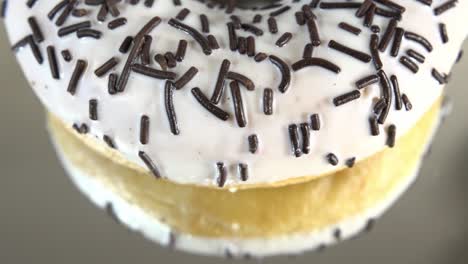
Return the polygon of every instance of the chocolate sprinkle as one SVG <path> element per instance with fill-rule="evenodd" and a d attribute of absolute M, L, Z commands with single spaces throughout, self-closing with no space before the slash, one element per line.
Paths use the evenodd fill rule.
<path fill-rule="evenodd" d="M 393 148 L 395 146 L 396 140 L 396 136 L 397 130 L 395 125 L 391 125 L 388 127 L 387 136 L 387 142 L 386 144 L 391 148 Z"/>
<path fill-rule="evenodd" d="M 166 52 L 164 56 L 165 57 L 167 62 L 167 65 L 169 68 L 173 68 L 177 66 L 177 61 L 173 53 L 171 52 Z"/>
<path fill-rule="evenodd" d="M 378 46 L 379 38 L 377 34 L 372 34 L 370 44 L 371 55 L 373 60 L 374 65 L 377 70 L 380 70 L 383 66 L 378 49 Z"/>
<path fill-rule="evenodd" d="M 408 57 L 406 56 L 402 56 L 399 61 L 403 65 L 407 68 L 414 73 L 417 73 L 419 70 L 419 66 Z"/>
<path fill-rule="evenodd" d="M 28 20 L 28 22 L 32 31 L 34 40 L 38 43 L 41 43 L 44 39 L 44 37 L 40 28 L 35 18 L 36 17 L 29 17 Z"/>
<path fill-rule="evenodd" d="M 246 31 L 251 33 L 257 36 L 262 36 L 264 32 L 263 31 L 263 30 L 253 25 L 249 24 L 241 24 L 241 28 Z"/>
<path fill-rule="evenodd" d="M 293 64 L 292 67 L 293 71 L 298 71 L 307 67 L 316 66 L 318 66 L 331 71 L 338 74 L 341 70 L 340 67 L 339 67 L 331 62 L 324 59 L 318 58 L 305 58 Z"/>
<path fill-rule="evenodd" d="M 290 139 L 293 152 L 293 154 L 297 157 L 301 157 L 302 155 L 302 151 L 299 145 L 299 137 L 298 126 L 295 124 L 291 124 L 288 129 L 289 133 L 289 137 Z"/>
<path fill-rule="evenodd" d="M 103 136 L 103 141 L 111 148 L 116 149 L 116 146 L 114 142 L 110 136 L 106 135 Z"/>
<path fill-rule="evenodd" d="M 337 97 L 333 99 L 333 102 L 335 106 L 340 106 L 352 101 L 360 98 L 361 94 L 359 90 L 355 90 Z"/>
<path fill-rule="evenodd" d="M 170 19 L 168 23 L 175 28 L 181 30 L 185 32 L 194 38 L 199 44 L 206 55 L 211 55 L 212 51 L 206 38 L 199 32 L 195 29 L 181 22 L 174 19 Z"/>
<path fill-rule="evenodd" d="M 445 44 L 448 43 L 449 39 L 446 26 L 444 23 L 439 23 L 439 29 L 442 42 L 443 43 Z"/>
<path fill-rule="evenodd" d="M 397 11 L 384 9 L 379 7 L 378 6 L 375 10 L 375 14 L 380 16 L 390 18 L 394 18 L 400 21 L 402 18 L 402 13 L 401 13 Z"/>
<path fill-rule="evenodd" d="M 141 151 L 138 154 L 140 158 L 148 168 L 151 172 L 156 178 L 156 179 L 160 179 L 161 177 L 159 170 L 155 164 L 145 152 Z"/>
<path fill-rule="evenodd" d="M 227 173 L 226 168 L 223 162 L 217 162 L 216 165 L 218 173 L 217 181 L 218 187 L 223 188 L 227 180 Z"/>
<path fill-rule="evenodd" d="M 361 7 L 361 3 L 353 2 L 321 2 L 320 4 L 320 8 L 323 9 L 348 9 L 348 8 L 352 9 L 356 9 Z"/>
<path fill-rule="evenodd" d="M 368 76 L 367 76 L 361 79 L 356 82 L 356 85 L 358 89 L 363 89 L 369 86 L 378 82 L 379 82 L 380 79 L 378 75 L 373 74 Z"/>
<path fill-rule="evenodd" d="M 391 19 L 383 36 L 379 44 L 378 48 L 381 52 L 385 52 L 386 48 L 387 48 L 389 43 L 395 32 L 398 21 L 398 20 L 394 18 L 392 19 Z"/>
<path fill-rule="evenodd" d="M 345 163 L 348 168 L 352 168 L 354 167 L 356 162 L 356 158 L 354 157 L 352 158 L 351 158 L 347 160 L 346 161 Z"/>
<path fill-rule="evenodd" d="M 174 72 L 167 71 L 163 71 L 148 67 L 141 64 L 134 64 L 131 68 L 133 72 L 139 73 L 144 75 L 150 77 L 157 79 L 164 79 L 171 80 L 175 79 L 176 75 Z"/>
<path fill-rule="evenodd" d="M 63 0 L 60 2 L 52 8 L 49 12 L 47 16 L 48 16 L 49 20 L 53 20 L 57 13 L 59 12 L 68 4 L 69 0 Z M 3 2 L 6 3 L 6 2 L 7 1 Z"/>
<path fill-rule="evenodd" d="M 330 164 L 334 166 L 337 166 L 339 164 L 339 160 L 338 158 L 335 154 L 331 153 L 327 155 L 327 159 Z"/>
<path fill-rule="evenodd" d="M 114 17 L 118 17 L 120 14 L 119 10 L 117 9 L 116 4 L 117 2 L 114 0 L 105 0 L 105 2 L 107 6 L 109 13 Z"/>
<path fill-rule="evenodd" d="M 97 121 L 98 119 L 97 106 L 98 108 L 98 101 L 95 99 L 91 99 L 89 102 L 89 118 L 94 121 Z"/>
<path fill-rule="evenodd" d="M 331 48 L 341 52 L 357 59 L 363 62 L 367 63 L 371 61 L 372 57 L 369 55 L 364 53 L 345 46 L 333 40 L 331 40 L 328 45 Z"/>
<path fill-rule="evenodd" d="M 407 10 L 404 7 L 390 0 L 375 0 L 373 1 L 379 3 L 383 5 L 400 13 L 403 13 Z"/>
<path fill-rule="evenodd" d="M 260 23 L 262 20 L 262 15 L 258 14 L 256 14 L 253 19 L 252 22 L 253 23 Z"/>
<path fill-rule="evenodd" d="M 282 47 L 286 45 L 292 38 L 294 36 L 289 32 L 284 33 L 277 41 L 276 44 L 278 47 Z"/>
<path fill-rule="evenodd" d="M 408 51 L 406 52 L 408 56 L 412 58 L 421 63 L 424 63 L 425 61 L 425 56 L 418 52 L 412 49 L 408 49 L 410 50 L 406 50 Z"/>
<path fill-rule="evenodd" d="M 315 19 L 317 18 L 313 12 L 312 11 L 310 6 L 308 5 L 303 5 L 301 9 L 304 14 L 305 19 L 307 20 L 311 19 Z"/>
<path fill-rule="evenodd" d="M 164 55 L 160 54 L 156 54 L 154 57 L 155 61 L 159 64 L 161 69 L 164 71 L 166 71 L 168 67 L 166 57 Z"/>
<path fill-rule="evenodd" d="M 434 14 L 437 16 L 442 14 L 456 6 L 458 0 L 449 0 L 434 9 Z"/>
<path fill-rule="evenodd" d="M 403 94 L 401 98 L 402 98 L 403 104 L 405 105 L 405 109 L 408 111 L 412 110 L 412 106 L 413 108 L 412 104 L 409 99 L 407 95 L 405 94 Z"/>
<path fill-rule="evenodd" d="M 342 238 L 341 230 L 338 228 L 333 232 L 333 235 L 337 241 L 340 241 Z"/>
<path fill-rule="evenodd" d="M 395 31 L 395 35 L 391 50 L 391 56 L 396 57 L 398 56 L 402 41 L 404 34 L 404 29 L 397 27 Z"/>
<path fill-rule="evenodd" d="M 124 25 L 127 23 L 127 19 L 125 18 L 118 18 L 114 20 L 113 20 L 108 23 L 108 28 L 112 30 Z"/>
<path fill-rule="evenodd" d="M 244 75 L 234 72 L 228 72 L 226 76 L 226 78 L 237 81 L 247 88 L 247 90 L 252 91 L 255 89 L 255 84 L 249 78 Z"/>
<path fill-rule="evenodd" d="M 400 91 L 399 84 L 397 76 L 393 75 L 390 78 L 391 83 L 393 88 L 395 99 L 395 109 L 397 110 L 401 110 L 402 108 L 401 92 Z"/>
<path fill-rule="evenodd" d="M 49 19 L 50 20 L 54 19 L 55 15 L 61 10 L 68 4 L 69 0 L 63 0 L 60 2 L 52 8 L 47 15 L 47 16 Z M 6 2 L 5 0 L 4 3 Z"/>
<path fill-rule="evenodd" d="M 83 22 L 77 23 L 72 25 L 61 28 L 58 31 L 58 36 L 61 37 L 65 36 L 78 31 L 79 30 L 86 28 L 90 28 L 91 26 L 91 22 L 89 21 L 85 21 Z"/>
<path fill-rule="evenodd" d="M 309 43 L 304 46 L 303 57 L 304 59 L 308 58 L 312 58 L 313 54 L 314 46 L 310 43 Z"/>
<path fill-rule="evenodd" d="M 302 138 L 302 152 L 305 154 L 309 154 L 310 152 L 310 128 L 308 123 L 303 123 L 299 125 L 301 126 L 300 127 Z"/>
<path fill-rule="evenodd" d="M 251 57 L 255 56 L 256 49 L 255 38 L 251 36 L 250 36 L 246 38 L 247 42 L 247 54 L 250 58 Z"/>
<path fill-rule="evenodd" d="M 141 52 L 141 63 L 144 65 L 149 65 L 151 62 L 151 58 L 150 54 L 152 42 L 152 37 L 148 35 L 145 35 L 144 38 L 144 43 Z"/>
<path fill-rule="evenodd" d="M 186 8 L 184 8 L 177 14 L 176 18 L 179 20 L 184 20 L 186 17 L 190 12 L 190 10 Z"/>
<path fill-rule="evenodd" d="M 200 16 L 200 20 L 202 28 L 202 32 L 207 33 L 211 32 L 210 31 L 209 23 L 208 18 L 206 15 L 202 14 Z"/>
<path fill-rule="evenodd" d="M 281 81 L 278 87 L 278 88 L 281 93 L 285 93 L 288 89 L 291 81 L 291 73 L 288 65 L 282 60 L 278 57 L 274 55 L 270 55 L 269 58 L 272 63 L 280 70 L 282 76 Z"/>
<path fill-rule="evenodd" d="M 213 94 L 211 98 L 211 102 L 217 105 L 220 101 L 224 91 L 224 85 L 226 76 L 229 71 L 230 66 L 231 64 L 229 60 L 225 59 L 224 59 L 221 65 Z"/>
<path fill-rule="evenodd" d="M 406 31 L 404 35 L 406 39 L 414 41 L 418 43 L 424 47 L 428 52 L 432 52 L 433 48 L 433 47 L 429 41 L 425 38 L 420 35 L 417 34 L 412 32 Z"/>
<path fill-rule="evenodd" d="M 241 28 L 241 24 L 242 24 L 240 19 L 239 17 L 235 15 L 231 15 L 230 17 L 232 21 L 233 25 L 235 29 L 239 29 Z M 230 21 L 228 24 L 231 23 Z"/>
<path fill-rule="evenodd" d="M 116 85 L 118 79 L 118 75 L 114 73 L 113 73 L 109 75 L 108 80 L 108 93 L 111 95 L 117 94 Z"/>
<path fill-rule="evenodd" d="M 237 50 L 238 45 L 237 41 L 237 37 L 234 25 L 234 23 L 231 22 L 227 23 L 227 24 L 229 36 L 229 43 L 231 51 L 233 51 Z"/>
<path fill-rule="evenodd" d="M 432 0 L 415 0 L 423 4 L 430 6 L 432 5 Z"/>
<path fill-rule="evenodd" d="M 275 18 L 273 17 L 269 17 L 267 23 L 268 21 L 268 25 L 269 31 L 270 33 L 274 34 L 278 33 L 278 26 Z"/>
<path fill-rule="evenodd" d="M 144 5 L 149 8 L 153 7 L 154 1 L 155 0 L 145 0 Z"/>
<path fill-rule="evenodd" d="M 360 34 L 362 30 L 349 24 L 345 22 L 340 22 L 338 26 L 342 29 L 355 35 L 359 35 Z"/>
<path fill-rule="evenodd" d="M 261 62 L 265 60 L 267 57 L 268 59 L 268 55 L 262 52 L 261 52 L 257 54 L 256 54 L 254 58 L 255 61 L 257 62 Z"/>
<path fill-rule="evenodd" d="M 124 54 L 128 52 L 131 46 L 133 41 L 133 37 L 129 36 L 127 36 L 124 40 L 119 48 L 119 52 L 123 53 Z"/>
<path fill-rule="evenodd" d="M 378 73 L 378 74 L 382 88 L 382 96 L 386 101 L 387 105 L 380 115 L 378 119 L 379 124 L 384 124 L 388 115 L 390 111 L 391 105 L 393 99 L 390 81 L 386 73 L 382 70 L 381 69 Z"/>
<path fill-rule="evenodd" d="M 148 116 L 144 115 L 140 118 L 140 143 L 144 145 L 148 144 L 149 140 L 149 136 L 150 120 Z"/>
<path fill-rule="evenodd" d="M 259 143 L 258 136 L 255 134 L 248 136 L 249 151 L 250 153 L 255 154 L 258 150 Z"/>
<path fill-rule="evenodd" d="M 230 84 L 231 95 L 234 108 L 235 116 L 239 127 L 244 127 L 247 125 L 247 121 L 245 115 L 243 102 L 242 97 L 238 83 L 239 82 L 233 81 Z"/>
<path fill-rule="evenodd" d="M 82 17 L 87 16 L 89 12 L 87 11 L 89 10 L 83 9 L 74 9 L 72 12 L 72 16 L 77 17 Z"/>
<path fill-rule="evenodd" d="M 297 24 L 301 26 L 304 25 L 305 25 L 306 21 L 304 14 L 305 13 L 298 11 L 300 12 L 296 12 L 295 15 L 296 20 Z"/>
<path fill-rule="evenodd" d="M 446 82 L 446 80 L 442 74 L 434 68 L 433 68 L 431 72 L 432 76 L 440 83 L 438 84 L 445 84 Z"/>
<path fill-rule="evenodd" d="M 182 89 L 185 85 L 193 79 L 198 72 L 198 70 L 196 67 L 192 67 L 174 83 L 175 88 L 178 90 Z"/>
<path fill-rule="evenodd" d="M 372 3 L 365 16 L 364 21 L 364 26 L 369 27 L 373 24 L 374 19 L 375 15 L 375 12 L 377 8 L 375 4 L 373 3 Z"/>
<path fill-rule="evenodd" d="M 49 65 L 53 79 L 60 79 L 60 77 L 57 59 L 56 56 L 56 54 L 54 46 L 51 46 L 51 45 L 47 47 L 47 51 L 48 57 Z"/>
<path fill-rule="evenodd" d="M 377 118 L 373 116 L 374 117 L 370 117 L 369 121 L 371 130 L 371 135 L 374 136 L 378 136 L 380 133 L 379 125 L 377 121 Z"/>
<path fill-rule="evenodd" d="M 374 114 L 379 115 L 381 114 L 383 110 L 387 107 L 386 99 L 385 98 L 381 98 L 381 100 L 380 98 L 374 106 L 374 110 L 373 108 Z"/>
<path fill-rule="evenodd" d="M 371 0 L 365 0 L 356 12 L 356 17 L 360 18 L 365 16 L 365 15 L 368 11 L 371 6 L 373 5 L 373 1 Z"/>
<path fill-rule="evenodd" d="M 58 26 L 62 26 L 66 21 L 70 15 L 77 1 L 78 0 L 70 0 L 68 1 L 66 6 L 59 17 L 58 18 L 55 23 Z"/>
<path fill-rule="evenodd" d="M 313 46 L 318 46 L 322 43 L 321 42 L 319 34 L 315 20 L 311 19 L 307 20 L 307 25 L 310 38 L 311 42 Z"/>
<path fill-rule="evenodd" d="M 97 20 L 101 22 L 104 22 L 106 19 L 108 13 L 108 9 L 106 5 L 102 5 L 97 15 Z"/>
<path fill-rule="evenodd" d="M 240 54 L 246 54 L 247 50 L 247 42 L 245 37 L 239 37 L 238 40 L 238 50 Z"/>
<path fill-rule="evenodd" d="M 87 125 L 85 124 L 81 124 L 81 126 L 78 126 L 78 124 L 73 124 L 73 129 L 77 130 L 75 131 L 81 134 L 87 134 L 89 131 L 89 129 Z"/>
<path fill-rule="evenodd" d="M 72 60 L 72 56 L 69 50 L 64 50 L 60 52 L 62 53 L 61 54 L 63 58 L 66 62 L 70 62 Z"/>
<path fill-rule="evenodd" d="M 372 25 L 370 28 L 370 30 L 374 33 L 380 33 L 381 30 L 379 26 L 375 25 Z"/>
<path fill-rule="evenodd" d="M 32 38 L 32 35 L 29 35 L 21 39 L 17 42 L 11 47 L 12 50 L 17 51 L 29 44 Z"/>
<path fill-rule="evenodd" d="M 312 114 L 311 117 L 311 127 L 313 131 L 319 131 L 321 128 L 321 123 L 319 114 Z"/>
<path fill-rule="evenodd" d="M 272 115 L 273 113 L 273 109 L 274 93 L 272 89 L 270 88 L 266 88 L 264 89 L 263 98 L 263 111 L 265 115 Z"/>
<path fill-rule="evenodd" d="M 208 35 L 207 38 L 208 41 L 210 46 L 213 50 L 219 49 L 220 47 L 217 40 L 216 40 L 215 36 L 211 35 Z"/>
<path fill-rule="evenodd" d="M 101 77 L 107 73 L 112 69 L 118 64 L 118 59 L 115 57 L 113 57 L 107 61 L 101 66 L 97 69 L 94 72 L 96 76 Z"/>
<path fill-rule="evenodd" d="M 77 37 L 80 38 L 88 37 L 96 39 L 100 39 L 102 35 L 102 32 L 96 30 L 85 28 L 83 29 L 79 29 L 77 32 Z"/>
<path fill-rule="evenodd" d="M 83 60 L 79 59 L 76 64 L 75 68 L 71 77 L 67 90 L 71 95 L 75 95 L 78 85 L 78 84 L 84 73 L 87 67 L 87 62 Z"/>
<path fill-rule="evenodd" d="M 174 101 L 173 103 L 174 91 L 174 87 L 172 82 L 168 81 L 167 81 L 165 85 L 165 91 L 164 95 L 165 101 L 165 106 L 167 115 L 169 122 L 171 132 L 175 135 L 179 135 L 180 133 L 178 126 L 177 117 L 175 112 Z"/>
<path fill-rule="evenodd" d="M 241 163 L 238 165 L 239 169 L 240 179 L 245 182 L 246 181 L 248 180 L 249 176 L 248 169 L 248 165 L 243 163 Z"/>
<path fill-rule="evenodd" d="M 223 110 L 219 108 L 208 99 L 198 87 L 194 87 L 191 91 L 196 100 L 208 111 L 214 115 L 218 118 L 224 121 L 228 120 L 230 116 L 228 113 Z"/>

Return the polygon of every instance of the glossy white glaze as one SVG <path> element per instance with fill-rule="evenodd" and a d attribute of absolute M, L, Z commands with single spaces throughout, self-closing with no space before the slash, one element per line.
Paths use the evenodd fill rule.
<path fill-rule="evenodd" d="M 327 59 L 339 65 L 342 70 L 338 75 L 317 67 L 307 69 L 294 73 L 289 91 L 282 95 L 277 88 L 282 75 L 268 60 L 258 64 L 252 59 L 229 50 L 226 23 L 230 16 L 221 11 L 210 9 L 195 1 L 182 1 L 192 11 L 183 22 L 200 30 L 199 14 L 203 13 L 209 16 L 211 34 L 215 35 L 221 47 L 210 56 L 204 55 L 192 37 L 167 25 L 168 19 L 175 16 L 183 7 L 174 7 L 171 0 L 156 1 L 152 9 L 146 8 L 141 2 L 138 6 L 119 4 L 121 16 L 128 19 L 128 24 L 110 32 L 107 28 L 110 15 L 104 24 L 95 20 L 98 8 L 89 6 L 92 28 L 104 31 L 101 39 L 77 39 L 75 33 L 59 39 L 57 35 L 57 27 L 45 16 L 58 1 L 48 0 L 39 2 L 31 10 L 21 1 L 9 1 L 5 21 L 11 42 L 14 43 L 31 32 L 27 22 L 28 16 L 35 16 L 43 31 L 46 40 L 39 45 L 45 59 L 43 66 L 37 64 L 28 48 L 18 51 L 17 58 L 32 87 L 47 109 L 70 125 L 74 123 L 87 123 L 92 134 L 100 138 L 105 134 L 113 137 L 120 152 L 132 162 L 145 166 L 137 155 L 140 150 L 147 152 L 165 176 L 174 182 L 203 185 L 216 185 L 215 162 L 222 161 L 228 166 L 228 185 L 249 184 L 265 184 L 310 175 L 319 175 L 341 168 L 347 158 L 356 157 L 359 161 L 385 148 L 386 135 L 384 131 L 389 124 L 397 124 L 398 136 L 405 134 L 443 93 L 443 87 L 432 78 L 431 71 L 434 66 L 442 73 L 449 73 L 468 31 L 465 21 L 468 14 L 468 1 L 459 1 L 458 6 L 440 16 L 434 16 L 432 9 L 416 1 L 394 0 L 408 8 L 399 26 L 424 36 L 434 45 L 434 51 L 428 54 L 418 43 L 403 40 L 400 55 L 410 48 L 417 50 L 427 57 L 418 74 L 413 74 L 388 53 L 381 55 L 387 75 L 398 75 L 402 92 L 408 95 L 414 106 L 411 112 L 392 110 L 378 137 L 370 137 L 368 120 L 375 98 L 381 96 L 378 84 L 367 88 L 360 99 L 338 108 L 333 105 L 332 98 L 355 89 L 354 83 L 359 79 L 375 72 L 372 63 L 364 63 L 327 47 L 328 42 L 332 39 L 369 54 L 370 30 L 362 26 L 362 20 L 354 17 L 354 10 L 314 10 L 318 22 L 322 45 L 314 49 L 314 56 Z M 114 55 L 121 61 L 114 71 L 120 74 L 127 56 L 117 51 L 125 36 L 133 35 L 154 16 L 160 16 L 164 21 L 150 33 L 154 37 L 151 54 L 175 52 L 179 39 L 189 40 L 189 46 L 185 60 L 172 70 L 180 76 L 191 66 L 199 67 L 199 74 L 182 90 L 176 91 L 174 100 L 181 133 L 178 137 L 171 134 L 164 106 L 164 82 L 132 72 L 125 92 L 117 95 L 107 94 L 107 77 L 97 78 L 93 71 Z M 244 74 L 256 83 L 256 91 L 247 91 L 241 86 L 248 123 L 247 128 L 239 128 L 235 121 L 230 93 L 228 88 L 220 106 L 232 114 L 228 122 L 220 121 L 200 106 L 191 95 L 191 87 L 200 87 L 207 96 L 211 96 L 221 63 L 225 57 L 231 61 L 231 70 Z M 236 15 L 249 22 L 257 12 L 264 14 L 260 26 L 265 32 L 264 36 L 256 39 L 257 50 L 279 56 L 290 65 L 301 58 L 304 45 L 309 39 L 306 26 L 298 27 L 293 15 L 302 5 L 298 3 L 288 12 L 277 17 L 279 34 L 269 34 L 266 21 L 269 11 L 236 11 Z M 307 122 L 311 113 L 319 113 L 322 120 L 322 131 L 311 133 L 311 154 L 296 159 L 292 154 L 287 131 L 288 124 Z M 74 60 L 68 64 L 58 55 L 61 80 L 52 80 L 45 51 L 47 45 L 54 45 L 58 53 L 64 49 L 70 49 Z M 88 61 L 88 67 L 75 96 L 70 95 L 66 90 L 77 59 Z M 262 111 L 262 97 L 265 86 L 275 90 L 274 116 L 265 116 Z M 151 117 L 150 140 L 148 146 L 139 143 L 139 121 L 143 113 Z M 247 137 L 253 133 L 259 134 L 260 148 L 256 155 L 248 153 Z M 241 183 L 237 171 L 239 161 L 249 164 L 250 180 Z M 350 34 L 336 26 L 343 21 L 364 29 L 360 36 Z M 88 105 L 89 99 L 98 99 L 98 121 L 89 120 Z M 282 49 L 273 44 L 286 30 L 293 34 L 293 39 Z M 446 23 L 450 40 L 448 44 L 442 44 L 438 28 L 439 21 Z M 339 168 L 329 165 L 325 157 L 331 151 L 341 159 Z M 388 20 L 377 16 L 374 23 L 385 30 Z M 65 25 L 89 19 L 70 17 Z M 247 36 L 252 35 L 238 29 L 238 35 Z M 444 1 L 435 0 L 433 7 Z M 154 60 L 151 66 L 158 68 Z"/>

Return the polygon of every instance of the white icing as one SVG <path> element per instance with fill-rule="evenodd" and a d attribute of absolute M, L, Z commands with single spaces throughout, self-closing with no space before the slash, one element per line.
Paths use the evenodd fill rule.
<path fill-rule="evenodd" d="M 39 46 L 46 60 L 42 66 L 37 64 L 28 48 L 18 51 L 17 57 L 32 87 L 47 109 L 68 123 L 88 123 L 93 134 L 101 138 L 105 133 L 113 138 L 122 154 L 131 161 L 144 166 L 137 153 L 141 150 L 147 152 L 165 176 L 174 182 L 204 185 L 215 185 L 216 172 L 214 163 L 224 161 L 229 171 L 227 184 L 261 184 L 309 175 L 320 175 L 340 168 L 329 165 L 324 157 L 331 151 L 340 158 L 342 167 L 346 159 L 354 157 L 359 161 L 385 148 L 386 134 L 382 126 L 380 137 L 370 137 L 368 119 L 375 98 L 380 95 L 380 88 L 377 84 L 366 89 L 361 99 L 337 108 L 331 102 L 334 97 L 353 90 L 355 81 L 376 71 L 371 63 L 367 64 L 328 48 L 328 42 L 332 39 L 369 54 L 370 30 L 361 26 L 363 21 L 356 18 L 350 10 L 316 10 L 322 45 L 314 50 L 314 56 L 327 59 L 339 65 L 343 71 L 338 75 L 317 67 L 310 68 L 294 73 L 289 91 L 281 95 L 277 89 L 281 76 L 276 68 L 267 60 L 258 64 L 252 59 L 229 50 L 226 25 L 229 15 L 206 7 L 193 0 L 182 1 L 191 11 L 184 22 L 200 30 L 199 14 L 204 13 L 209 17 L 211 34 L 215 35 L 221 47 L 210 56 L 205 56 L 193 38 L 167 24 L 167 20 L 177 14 L 182 7 L 174 7 L 171 0 L 156 1 L 153 9 L 147 9 L 141 2 L 138 6 L 118 4 L 122 16 L 128 19 L 128 24 L 112 31 L 107 30 L 107 24 L 111 19 L 110 15 L 104 24 L 96 21 L 97 8 L 88 6 L 91 11 L 92 28 L 103 31 L 102 39 L 77 39 L 75 33 L 59 39 L 57 29 L 45 16 L 58 1 L 39 1 L 31 10 L 21 1 L 9 1 L 5 22 L 12 44 L 31 32 L 26 19 L 34 14 L 46 38 Z M 396 124 L 399 136 L 404 135 L 441 95 L 444 88 L 430 75 L 433 67 L 444 73 L 449 73 L 467 32 L 468 1 L 459 1 L 457 7 L 439 16 L 434 16 L 432 9 L 416 1 L 394 0 L 407 8 L 400 26 L 425 36 L 434 46 L 434 51 L 429 54 L 418 43 L 403 40 L 400 55 L 410 48 L 417 50 L 427 57 L 418 74 L 413 74 L 389 54 L 390 47 L 381 55 L 387 75 L 398 75 L 402 92 L 408 95 L 413 104 L 413 111 L 391 111 L 386 124 Z M 112 96 L 107 93 L 107 77 L 97 78 L 93 71 L 114 55 L 121 61 L 115 71 L 120 74 L 127 56 L 119 53 L 118 49 L 125 36 L 136 34 L 151 17 L 158 15 L 164 21 L 150 33 L 154 38 L 151 54 L 175 51 L 180 38 L 190 41 L 186 59 L 173 70 L 180 76 L 191 66 L 199 67 L 200 73 L 182 90 L 176 91 L 174 101 L 181 134 L 177 136 L 171 135 L 163 101 L 163 82 L 132 72 L 125 93 Z M 220 106 L 232 114 L 229 122 L 222 122 L 209 113 L 196 102 L 191 93 L 191 88 L 197 86 L 210 98 L 221 62 L 225 57 L 232 62 L 231 70 L 244 74 L 253 80 L 258 87 L 252 92 L 242 89 L 248 124 L 246 128 L 239 128 L 235 121 L 228 88 Z M 298 27 L 293 16 L 302 4 L 291 4 L 291 11 L 278 16 L 279 34 L 270 34 L 266 23 L 268 11 L 264 11 L 262 24 L 256 24 L 264 30 L 264 36 L 256 39 L 257 51 L 278 55 L 290 65 L 301 58 L 303 48 L 309 37 L 306 27 Z M 311 132 L 311 153 L 300 158 L 293 158 L 287 132 L 288 124 L 307 122 L 311 113 L 319 113 L 323 123 L 321 132 Z M 70 63 L 65 63 L 58 54 L 61 80 L 52 79 L 48 65 L 45 48 L 52 43 L 58 52 L 68 48 L 75 59 Z M 77 59 L 87 59 L 88 67 L 75 96 L 71 96 L 66 90 Z M 264 87 L 275 88 L 275 114 L 267 117 L 263 114 L 261 101 Z M 139 143 L 139 121 L 142 113 L 151 117 L 150 143 L 144 146 Z M 248 153 L 247 136 L 253 133 L 259 134 L 260 150 L 256 155 Z M 99 121 L 89 121 L 88 104 L 90 99 L 99 99 Z M 240 161 L 249 164 L 250 180 L 244 183 L 237 177 L 237 165 Z M 355 36 L 338 28 L 338 23 L 343 21 L 364 29 L 360 36 Z M 293 39 L 282 49 L 273 44 L 286 31 L 293 33 Z M 442 44 L 438 28 L 439 21 L 446 23 L 450 40 L 448 44 Z M 263 11 L 235 11 L 245 21 L 251 22 L 254 15 Z M 377 16 L 374 23 L 384 31 L 389 20 Z M 65 26 L 88 19 L 70 17 Z M 238 29 L 238 36 L 252 35 Z M 444 1 L 435 0 L 433 8 Z M 158 68 L 153 60 L 152 66 Z"/>
<path fill-rule="evenodd" d="M 341 240 L 352 238 L 364 231 L 370 219 L 377 219 L 409 188 L 416 178 L 420 168 L 420 162 L 415 167 L 413 172 L 403 181 L 382 201 L 366 211 L 315 232 L 296 234 L 289 234 L 268 238 L 251 238 L 247 239 L 233 238 L 212 238 L 196 236 L 184 233 L 175 233 L 175 242 L 173 246 L 178 249 L 198 254 L 221 256 L 226 256 L 227 251 L 235 257 L 251 256 L 258 258 L 284 254 L 300 254 L 308 250 L 318 249 L 324 246 L 330 246 L 340 241 L 333 235 L 338 228 L 341 233 Z M 117 194 L 113 193 L 101 183 L 72 163 L 63 153 L 59 145 L 52 137 L 52 141 L 59 157 L 72 180 L 78 188 L 82 192 L 96 205 L 101 208 L 105 208 L 108 204 L 112 204 L 113 210 L 118 220 L 134 231 L 140 232 L 148 239 L 163 245 L 169 245 L 171 230 L 170 226 L 144 212 L 138 205 L 130 204 Z"/>

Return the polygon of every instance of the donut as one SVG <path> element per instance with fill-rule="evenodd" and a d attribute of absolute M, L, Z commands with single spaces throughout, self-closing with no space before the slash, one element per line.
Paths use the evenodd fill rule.
<path fill-rule="evenodd" d="M 462 57 L 461 46 L 468 32 L 464 22 L 468 12 L 468 2 L 452 0 L 277 1 L 267 2 L 256 1 L 132 0 L 75 0 L 13 1 L 3 0 L 1 11 L 14 52 L 27 80 L 45 107 L 50 135 L 60 160 L 77 187 L 97 205 L 105 209 L 121 223 L 163 245 L 200 254 L 234 257 L 262 257 L 280 254 L 295 254 L 327 246 L 367 231 L 416 178 L 423 157 L 439 124 L 445 85 L 449 82 L 452 66 Z"/>

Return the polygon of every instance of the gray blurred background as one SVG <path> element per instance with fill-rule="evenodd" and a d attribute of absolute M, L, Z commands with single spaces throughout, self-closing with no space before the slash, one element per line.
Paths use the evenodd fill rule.
<path fill-rule="evenodd" d="M 0 26 L 0 231 L 0 263 L 71 263 L 87 264 L 96 263 L 177 263 L 208 264 L 229 261 L 213 258 L 205 258 L 177 252 L 171 252 L 147 241 L 138 234 L 132 233 L 115 223 L 103 212 L 98 210 L 79 193 L 68 179 L 56 158 L 45 129 L 44 114 L 40 104 L 30 89 L 14 59 L 5 36 L 4 28 Z M 381 263 L 419 263 L 423 264 L 440 263 L 467 263 L 468 251 L 468 172 L 468 132 L 468 119 L 466 115 L 468 108 L 468 59 L 455 67 L 453 80 L 447 89 L 455 104 L 453 114 L 447 119 L 439 133 L 418 180 L 409 191 L 377 224 L 375 229 L 368 235 L 325 250 L 321 253 L 311 253 L 294 258 L 280 257 L 257 261 L 265 263 Z M 464 49 L 468 50 L 468 42 Z"/>

